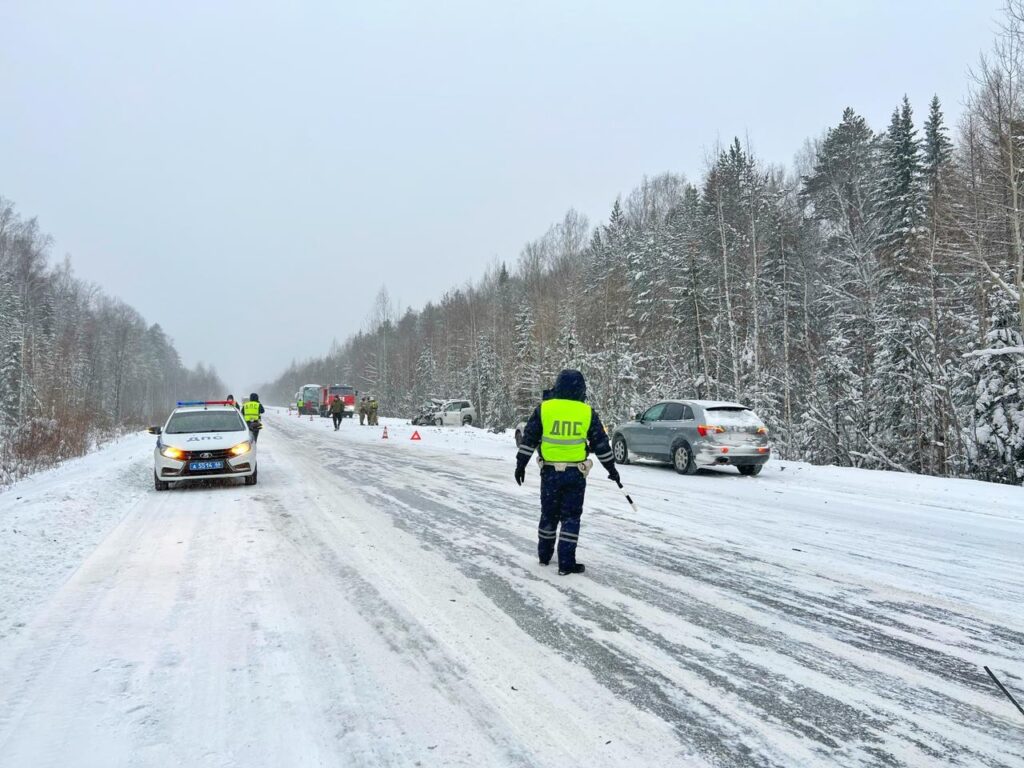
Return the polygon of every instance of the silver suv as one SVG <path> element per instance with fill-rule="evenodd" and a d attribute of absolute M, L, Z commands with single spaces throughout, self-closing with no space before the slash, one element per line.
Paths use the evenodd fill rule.
<path fill-rule="evenodd" d="M 767 428 L 752 410 L 739 403 L 696 400 L 673 400 L 656 403 L 632 421 L 618 426 L 613 433 L 612 444 L 616 463 L 627 464 L 631 455 L 642 458 L 670 462 L 680 474 L 693 474 L 701 467 L 727 465 L 736 466 L 742 475 L 756 476 L 770 457 Z"/>

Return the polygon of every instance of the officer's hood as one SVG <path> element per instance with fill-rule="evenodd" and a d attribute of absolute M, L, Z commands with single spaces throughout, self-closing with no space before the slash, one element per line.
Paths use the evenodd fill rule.
<path fill-rule="evenodd" d="M 554 386 L 551 391 L 551 397 L 554 399 L 560 399 L 573 400 L 583 402 L 586 396 L 586 386 L 584 376 L 580 371 L 574 370 L 562 370 L 558 376 Z"/>

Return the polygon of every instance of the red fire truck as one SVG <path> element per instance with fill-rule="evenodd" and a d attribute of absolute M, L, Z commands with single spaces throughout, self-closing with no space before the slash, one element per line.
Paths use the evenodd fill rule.
<path fill-rule="evenodd" d="M 344 416 L 351 418 L 355 415 L 357 391 L 352 387 L 344 385 L 331 385 L 330 387 L 321 387 L 321 403 L 319 411 L 321 417 L 325 417 L 329 416 L 329 410 L 332 403 L 337 399 L 341 399 L 344 404 Z"/>

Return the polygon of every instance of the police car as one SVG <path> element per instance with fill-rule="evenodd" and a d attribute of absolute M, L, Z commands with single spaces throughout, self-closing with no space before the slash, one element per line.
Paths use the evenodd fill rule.
<path fill-rule="evenodd" d="M 256 445 L 239 411 L 226 401 L 179 401 L 163 427 L 149 427 L 149 433 L 159 436 L 154 452 L 154 483 L 157 491 L 168 490 L 171 484 L 197 480 L 212 479 L 243 478 L 246 485 L 255 485 L 257 481 L 257 452 Z"/>

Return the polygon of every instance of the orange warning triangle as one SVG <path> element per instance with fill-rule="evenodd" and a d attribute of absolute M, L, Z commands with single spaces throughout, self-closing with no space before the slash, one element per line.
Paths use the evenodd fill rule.
<path fill-rule="evenodd" d="M 387 427 L 385 426 L 383 431 L 382 438 L 383 439 L 388 439 Z"/>
<path fill-rule="evenodd" d="M 414 431 L 410 439 L 413 440 L 421 440 L 421 437 L 418 431 Z"/>

